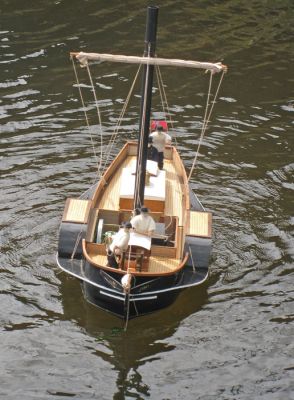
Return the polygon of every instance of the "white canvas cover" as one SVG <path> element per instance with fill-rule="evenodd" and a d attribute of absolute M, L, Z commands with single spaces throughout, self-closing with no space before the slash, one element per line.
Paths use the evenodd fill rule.
<path fill-rule="evenodd" d="M 150 176 L 150 182 L 148 186 L 145 186 L 144 198 L 147 200 L 152 200 L 165 201 L 166 195 L 166 187 L 165 183 L 166 179 L 166 171 L 160 170 L 157 176 Z M 123 168 L 121 179 L 120 190 L 120 198 L 130 199 L 134 199 L 135 180 L 135 176 L 132 172 L 132 167 Z"/>
<path fill-rule="evenodd" d="M 129 245 L 130 246 L 138 246 L 148 250 L 152 249 L 151 248 L 151 237 L 144 235 L 139 234 L 135 232 L 131 232 L 130 236 Z"/>

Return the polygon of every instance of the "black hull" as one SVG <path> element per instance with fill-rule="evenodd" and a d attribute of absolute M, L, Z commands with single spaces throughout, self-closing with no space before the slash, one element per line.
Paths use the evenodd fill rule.
<path fill-rule="evenodd" d="M 57 261 L 60 268 L 81 281 L 83 293 L 86 300 L 97 307 L 113 314 L 121 318 L 126 318 L 127 313 L 129 319 L 148 314 L 167 307 L 173 303 L 181 291 L 190 287 L 202 285 L 208 279 L 208 270 L 204 268 L 195 271 L 189 266 L 184 267 L 180 272 L 174 275 L 163 277 L 145 277 L 137 278 L 132 280 L 132 287 L 129 296 L 125 294 L 121 285 L 122 274 L 110 273 L 91 265 L 83 260 L 73 260 L 57 257 Z"/>
<path fill-rule="evenodd" d="M 86 235 L 86 226 L 81 224 L 62 223 L 60 230 L 57 263 L 62 270 L 80 280 L 85 298 L 90 303 L 121 318 L 133 318 L 162 309 L 172 304 L 182 290 L 201 285 L 208 279 L 208 269 L 211 250 L 211 239 L 198 237 L 186 236 L 185 241 L 184 252 L 189 254 L 186 264 L 180 271 L 172 275 L 164 276 L 138 276 L 133 278 L 129 297 L 125 295 L 121 283 L 122 274 L 106 271 L 91 265 L 84 259 L 80 240 Z M 202 205 L 190 189 L 191 210 L 203 210 Z M 79 237 L 78 246 L 75 245 Z"/>
<path fill-rule="evenodd" d="M 128 318 L 132 318 L 150 313 L 166 307 L 173 303 L 178 295 L 181 289 L 175 290 L 170 289 L 176 286 L 179 279 L 179 274 L 161 278 L 142 278 L 137 278 L 132 280 L 132 287 L 129 296 L 124 293 L 120 283 L 122 275 L 113 273 L 113 274 L 106 273 L 102 270 L 92 266 L 88 262 L 85 265 L 85 274 L 91 281 L 99 284 L 104 289 L 100 289 L 87 282 L 83 281 L 83 289 L 84 295 L 87 301 L 104 310 L 112 313 L 122 318 L 125 318 L 128 306 Z"/>
<path fill-rule="evenodd" d="M 151 295 L 141 298 L 132 295 L 128 298 L 126 295 L 118 296 L 119 298 L 114 298 L 112 294 L 106 294 L 106 292 L 102 290 L 98 290 L 90 284 L 83 282 L 83 292 L 86 300 L 97 307 L 113 314 L 121 318 L 126 318 L 127 313 L 128 312 L 128 318 L 130 319 L 151 313 L 167 307 L 175 301 L 180 291 L 181 290 L 162 293 Z M 129 307 L 128 311 L 127 311 L 127 307 Z"/>

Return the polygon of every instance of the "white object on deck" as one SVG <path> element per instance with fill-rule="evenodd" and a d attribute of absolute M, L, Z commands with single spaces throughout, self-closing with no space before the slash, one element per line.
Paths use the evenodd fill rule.
<path fill-rule="evenodd" d="M 157 176 L 158 174 L 159 169 L 158 168 L 158 164 L 156 161 L 148 160 L 147 159 L 146 168 L 146 173 L 147 171 L 150 175 Z M 136 172 L 136 160 L 134 159 L 131 164 L 130 167 L 132 171 L 132 174 L 135 174 Z"/>
<path fill-rule="evenodd" d="M 152 249 L 151 248 L 151 237 L 134 232 L 131 232 L 130 237 L 129 244 L 128 242 L 129 246 L 137 246 L 142 247 L 148 250 Z"/>
<path fill-rule="evenodd" d="M 148 186 L 145 186 L 144 199 L 146 200 L 150 200 L 165 201 L 166 195 L 166 187 L 165 183 L 166 179 L 166 171 L 160 170 L 157 176 L 150 176 L 150 182 Z M 132 172 L 132 168 L 128 167 L 123 168 L 121 179 L 120 190 L 120 198 L 129 199 L 134 199 L 135 181 L 135 176 Z"/>

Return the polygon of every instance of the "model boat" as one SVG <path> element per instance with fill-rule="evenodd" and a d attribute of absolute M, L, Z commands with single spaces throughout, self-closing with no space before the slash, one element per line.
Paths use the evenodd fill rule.
<path fill-rule="evenodd" d="M 146 36 L 144 57 L 127 56 L 93 53 L 71 53 L 74 59 L 87 66 L 91 61 L 136 63 L 143 66 L 141 106 L 137 141 L 127 141 L 114 159 L 106 165 L 95 185 L 79 198 L 67 198 L 60 228 L 57 260 L 58 266 L 64 271 L 80 280 L 85 298 L 93 304 L 126 320 L 164 308 L 174 302 L 180 292 L 187 288 L 201 285 L 208 279 L 212 236 L 212 214 L 206 211 L 191 188 L 185 168 L 176 147 L 171 144 L 166 144 L 163 149 L 164 161 L 163 169 L 158 168 L 158 162 L 148 159 L 148 148 L 150 140 L 152 87 L 154 69 L 160 66 L 201 68 L 211 71 L 211 75 L 220 72 L 225 72 L 226 67 L 220 63 L 204 63 L 156 57 L 155 52 L 158 8 L 148 7 Z M 150 236 L 131 230 L 127 246 L 116 259 L 115 265 L 109 263 L 109 244 L 124 223 L 131 220 L 142 206 L 146 207 L 155 224 Z M 168 129 L 165 121 L 156 121 L 157 125 Z"/>

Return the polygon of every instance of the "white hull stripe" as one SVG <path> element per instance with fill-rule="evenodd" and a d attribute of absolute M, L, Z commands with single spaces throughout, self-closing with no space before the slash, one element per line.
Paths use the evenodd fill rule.
<path fill-rule="evenodd" d="M 176 290 L 180 290 L 191 287 L 198 286 L 207 280 L 208 276 L 208 271 L 204 278 L 200 281 L 193 284 L 182 285 L 180 286 L 167 288 L 167 289 L 158 290 L 150 292 L 146 292 L 138 294 L 131 294 L 131 296 L 135 297 L 136 295 L 136 301 L 141 299 L 140 298 L 147 295 L 154 295 L 170 291 Z M 92 281 L 85 277 L 81 276 L 69 271 L 60 265 L 60 264 L 57 257 L 57 263 L 60 268 L 65 272 L 69 274 L 94 286 L 100 289 L 106 290 L 110 292 L 117 293 L 117 291 L 113 289 L 107 288 Z"/>
<path fill-rule="evenodd" d="M 149 300 L 153 300 L 157 299 L 157 296 L 147 296 L 149 297 L 139 298 L 140 299 L 130 297 L 130 301 L 132 302 L 139 301 Z M 117 299 L 123 302 L 124 302 L 125 298 L 123 297 L 113 295 L 101 290 L 100 289 L 100 294 L 113 298 Z"/>

